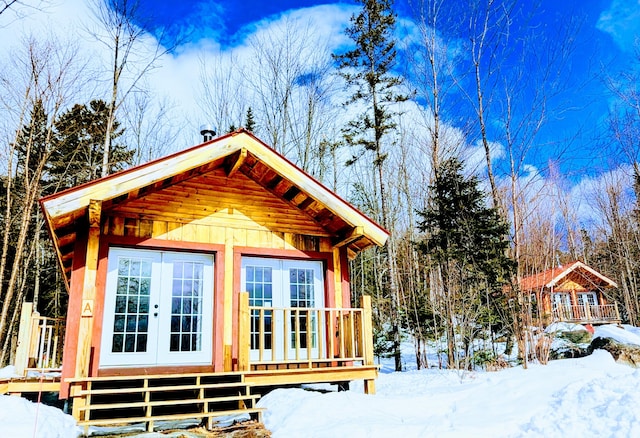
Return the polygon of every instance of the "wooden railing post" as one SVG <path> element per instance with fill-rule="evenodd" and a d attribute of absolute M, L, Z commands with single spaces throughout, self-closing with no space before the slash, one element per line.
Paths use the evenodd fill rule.
<path fill-rule="evenodd" d="M 614 301 L 614 306 L 616 318 L 619 321 L 621 321 L 619 312 L 618 305 L 617 301 Z"/>
<path fill-rule="evenodd" d="M 29 353 L 30 349 L 32 333 L 32 326 L 31 321 L 33 309 L 33 303 L 26 302 L 22 304 L 22 308 L 19 326 L 18 340 L 15 363 L 15 372 L 19 375 L 24 375 L 26 368 L 28 368 Z"/>
<path fill-rule="evenodd" d="M 591 306 L 587 303 L 585 303 L 585 317 L 588 321 L 592 319 L 592 317 Z"/>
<path fill-rule="evenodd" d="M 246 291 L 239 294 L 238 338 L 238 371 L 249 371 L 249 360 L 251 344 L 250 337 L 251 317 L 249 307 L 249 295 Z"/>
<path fill-rule="evenodd" d="M 361 306 L 363 310 L 362 324 L 363 326 L 363 339 L 364 349 L 363 353 L 364 359 L 364 365 L 374 365 L 373 333 L 372 322 L 371 297 L 364 294 L 361 298 Z"/>

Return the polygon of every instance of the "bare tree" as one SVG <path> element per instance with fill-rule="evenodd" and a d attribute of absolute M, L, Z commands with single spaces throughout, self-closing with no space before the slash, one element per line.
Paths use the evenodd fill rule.
<path fill-rule="evenodd" d="M 609 115 L 609 130 L 612 135 L 611 149 L 615 156 L 621 157 L 623 162 L 629 163 L 632 167 L 636 178 L 640 180 L 640 144 L 638 140 L 640 136 L 640 88 L 638 84 L 640 80 L 640 42 L 636 48 L 635 59 L 627 69 L 612 77 L 607 76 L 606 81 L 608 88 L 616 98 Z"/>
<path fill-rule="evenodd" d="M 3 19 L 9 15 L 13 15 L 15 21 L 23 18 L 31 12 L 36 11 L 40 11 L 44 9 L 48 2 L 45 0 L 37 0 L 30 2 L 19 0 L 0 0 L 0 15 Z M 0 28 L 8 25 L 9 24 L 0 22 Z"/>
<path fill-rule="evenodd" d="M 618 281 L 619 287 L 618 293 L 613 298 L 619 300 L 622 305 L 623 314 L 631 324 L 638 324 L 640 320 L 640 250 L 640 226 L 634 206 L 634 200 L 629 188 L 634 178 L 634 170 L 632 166 L 625 167 L 603 174 L 598 184 L 593 188 L 590 198 L 594 210 L 599 220 L 595 230 L 596 250 L 596 256 L 605 271 Z"/>
<path fill-rule="evenodd" d="M 107 101 L 109 105 L 109 115 L 105 137 L 102 170 L 102 177 L 108 174 L 113 124 L 116 118 L 116 113 L 128 96 L 135 91 L 140 90 L 143 78 L 156 66 L 161 57 L 170 51 L 171 47 L 164 47 L 161 33 L 156 39 L 149 36 L 141 24 L 144 20 L 139 9 L 139 0 L 94 0 L 92 4 L 92 11 L 101 28 L 96 27 L 88 30 L 91 36 L 108 49 L 111 55 L 110 64 L 105 70 L 109 72 L 110 78 L 109 85 L 110 95 Z"/>
<path fill-rule="evenodd" d="M 305 168 L 310 166 L 308 147 L 317 147 L 314 138 L 328 117 L 321 118 L 322 113 L 321 108 L 327 101 L 330 84 L 328 80 L 330 54 L 327 47 L 320 43 L 321 38 L 314 30 L 312 23 L 292 18 L 284 18 L 268 29 L 259 30 L 250 40 L 249 44 L 253 54 L 252 64 L 243 70 L 242 77 L 246 84 L 251 84 L 248 90 L 251 94 L 252 108 L 256 109 L 258 133 L 263 133 L 274 148 Z"/>
<path fill-rule="evenodd" d="M 0 80 L 5 85 L 4 92 L 0 97 L 3 109 L 13 124 L 12 135 L 6 132 L 7 143 L 6 148 L 7 166 L 4 181 L 4 208 L 2 220 L 2 249 L 0 255 L 0 298 L 2 305 L 0 316 L 0 345 L 5 345 L 10 327 L 12 309 L 19 304 L 14 298 L 20 295 L 21 273 L 25 271 L 25 261 L 30 253 L 28 238 L 35 206 L 41 194 L 41 183 L 47 161 L 51 153 L 51 142 L 54 128 L 53 122 L 62 109 L 71 102 L 74 93 L 81 89 L 83 82 L 83 65 L 79 63 L 76 46 L 71 43 L 62 44 L 50 36 L 45 43 L 32 37 L 25 40 L 23 49 L 13 53 Z M 7 359 L 4 349 L 0 363 Z M 10 236 L 14 239 L 10 249 L 9 242 Z"/>
<path fill-rule="evenodd" d="M 129 148 L 136 152 L 132 162 L 135 165 L 150 161 L 165 155 L 169 152 L 168 148 L 175 143 L 178 137 L 178 130 L 174 122 L 171 118 L 173 106 L 167 98 L 161 100 L 155 99 L 146 91 L 141 91 L 132 94 L 122 107 L 122 121 L 127 127 L 123 134 L 123 139 Z"/>
<path fill-rule="evenodd" d="M 242 83 L 242 76 L 238 67 L 239 59 L 231 52 L 224 52 L 220 50 L 211 56 L 201 55 L 200 60 L 200 75 L 197 104 L 207 120 L 200 121 L 204 124 L 210 124 L 221 133 L 243 125 L 243 119 L 247 110 L 247 104 L 248 96 Z"/>

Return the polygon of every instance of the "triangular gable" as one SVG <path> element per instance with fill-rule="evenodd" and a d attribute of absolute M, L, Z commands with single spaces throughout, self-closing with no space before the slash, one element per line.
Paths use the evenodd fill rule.
<path fill-rule="evenodd" d="M 590 276 L 594 277 L 606 286 L 606 288 L 618 288 L 617 283 L 578 260 L 567 265 L 553 268 L 531 276 L 523 278 L 520 282 L 521 289 L 527 291 L 532 291 L 546 289 L 552 289 L 558 285 L 569 275 L 574 272 L 583 271 L 582 278 L 593 285 L 599 287 L 603 287 L 595 282 Z"/>
<path fill-rule="evenodd" d="M 130 200 L 134 200 L 163 188 L 222 167 L 230 178 L 237 172 L 242 172 L 271 192 L 299 210 L 333 236 L 335 245 L 347 245 L 353 254 L 371 245 L 384 245 L 389 233 L 288 160 L 244 129 L 240 129 L 205 143 L 160 159 L 113 174 L 43 198 L 40 203 L 61 264 L 69 276 L 76 227 L 80 224 L 87 223 L 90 203 L 98 201 L 104 210 Z"/>

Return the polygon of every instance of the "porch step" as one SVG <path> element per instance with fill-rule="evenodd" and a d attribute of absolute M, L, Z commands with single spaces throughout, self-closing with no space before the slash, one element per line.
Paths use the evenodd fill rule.
<path fill-rule="evenodd" d="M 73 379 L 72 383 L 73 413 L 79 425 L 84 427 L 86 434 L 89 426 L 126 424 L 146 422 L 148 431 L 153 431 L 155 421 L 193 419 L 207 419 L 207 425 L 210 427 L 214 418 L 227 415 L 247 414 L 260 420 L 263 409 L 254 407 L 260 395 L 251 393 L 251 385 L 245 382 L 243 374 L 203 375 L 163 375 L 124 377 L 120 379 L 112 377 L 103 378 Z"/>

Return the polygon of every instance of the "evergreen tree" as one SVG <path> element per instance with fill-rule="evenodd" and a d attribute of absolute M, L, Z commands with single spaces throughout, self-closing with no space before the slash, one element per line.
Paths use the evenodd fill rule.
<path fill-rule="evenodd" d="M 0 177 L 0 187 L 4 193 L 10 192 L 11 196 L 3 196 L 0 200 L 0 227 L 8 232 L 6 258 L 3 262 L 2 291 L 6 290 L 12 277 L 11 271 L 17 262 L 20 266 L 20 273 L 14 281 L 18 295 L 34 302 L 41 314 L 58 317 L 65 308 L 66 293 L 56 265 L 57 260 L 38 209 L 33 206 L 39 197 L 92 180 L 100 176 L 102 163 L 103 144 L 108 108 L 103 101 L 95 100 L 82 106 L 78 104 L 62 114 L 52 122 L 45 111 L 42 102 L 36 101 L 31 112 L 30 120 L 22 127 L 13 146 L 16 164 L 13 175 Z M 122 132 L 117 121 L 114 121 L 112 152 L 109 162 L 110 172 L 122 169 L 131 162 L 134 152 L 115 142 Z M 26 236 L 24 245 L 18 245 L 22 234 Z"/>
<path fill-rule="evenodd" d="M 88 104 L 76 104 L 69 110 L 61 115 L 55 122 L 55 132 L 52 155 L 47 167 L 49 180 L 49 186 L 48 191 L 54 192 L 96 179 L 101 175 L 104 150 L 104 138 L 106 134 L 109 109 L 106 103 L 101 100 L 93 100 Z M 132 162 L 134 151 L 116 142 L 123 132 L 118 121 L 114 119 L 112 123 L 111 138 L 111 146 L 107 169 L 109 174 L 122 169 Z"/>
<path fill-rule="evenodd" d="M 369 152 L 373 155 L 372 165 L 374 170 L 379 198 L 379 217 L 384 228 L 390 229 L 389 211 L 385 181 L 384 166 L 387 155 L 384 149 L 387 134 L 391 133 L 396 127 L 392 105 L 407 98 L 396 91 L 402 80 L 391 73 L 396 57 L 394 34 L 396 16 L 392 8 L 392 0 L 357 0 L 362 6 L 360 13 L 351 17 L 351 24 L 345 31 L 355 44 L 354 48 L 342 54 L 334 55 L 334 59 L 338 61 L 342 76 L 350 88 L 355 90 L 346 103 L 364 105 L 364 111 L 348 124 L 343 133 L 346 143 L 354 148 L 353 156 L 346 164 L 353 164 Z M 400 307 L 395 275 L 394 254 L 394 240 L 393 233 L 382 256 L 386 266 L 386 277 L 377 283 L 383 285 L 391 302 L 389 318 L 393 335 L 393 350 L 396 370 L 401 370 L 400 345 Z"/>
<path fill-rule="evenodd" d="M 254 120 L 253 112 L 251 107 L 248 107 L 246 115 L 245 128 L 249 131 L 253 133 L 256 127 L 255 118 Z"/>
<path fill-rule="evenodd" d="M 46 113 L 41 100 L 36 100 L 32 109 L 29 122 L 23 126 L 17 138 L 15 149 L 18 165 L 15 173 L 22 177 L 16 180 L 21 181 L 25 178 L 29 180 L 37 175 L 40 160 L 48 151 L 48 137 L 47 126 L 48 116 Z"/>
<path fill-rule="evenodd" d="M 454 328 L 461 330 L 467 351 L 478 326 L 495 331 L 503 329 L 507 317 L 507 301 L 502 288 L 508 285 L 516 264 L 506 255 L 509 243 L 505 238 L 509 226 L 502 218 L 496 208 L 490 208 L 485 205 L 485 196 L 478 188 L 477 177 L 466 178 L 463 174 L 461 161 L 454 158 L 443 161 L 430 188 L 432 195 L 430 206 L 419 214 L 422 218 L 418 228 L 425 233 L 425 238 L 419 245 L 420 252 L 429 255 L 434 268 L 439 270 L 443 283 L 445 318 L 449 348 L 449 365 L 456 363 Z"/>

